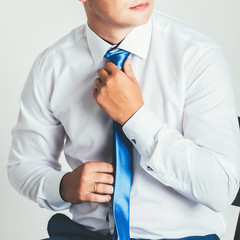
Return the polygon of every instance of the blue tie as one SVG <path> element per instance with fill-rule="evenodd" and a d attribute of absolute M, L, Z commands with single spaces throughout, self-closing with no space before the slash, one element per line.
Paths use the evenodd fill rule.
<path fill-rule="evenodd" d="M 132 144 L 125 135 L 122 130 L 121 125 L 114 121 L 113 124 L 113 162 L 115 166 L 115 180 L 114 184 L 113 207 L 113 214 L 115 223 L 115 227 L 113 239 L 116 240 L 130 240 L 129 227 L 129 207 L 132 176 Z M 120 49 L 114 51 L 110 50 L 104 55 L 122 70 L 123 64 L 127 58 L 131 54 L 128 52 Z"/>

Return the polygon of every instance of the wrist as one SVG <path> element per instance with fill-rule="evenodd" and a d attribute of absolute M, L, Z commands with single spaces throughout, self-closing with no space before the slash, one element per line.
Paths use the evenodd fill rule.
<path fill-rule="evenodd" d="M 63 201 L 68 202 L 69 202 L 68 199 L 67 194 L 68 196 L 67 191 L 68 188 L 67 183 L 69 178 L 70 172 L 69 172 L 65 174 L 62 178 L 60 182 L 59 189 L 60 197 L 61 197 Z"/>
<path fill-rule="evenodd" d="M 138 111 L 144 104 L 144 102 L 142 102 L 142 103 L 134 107 L 130 110 L 128 112 L 125 116 L 124 114 L 124 117 L 118 121 L 122 126 Z"/>

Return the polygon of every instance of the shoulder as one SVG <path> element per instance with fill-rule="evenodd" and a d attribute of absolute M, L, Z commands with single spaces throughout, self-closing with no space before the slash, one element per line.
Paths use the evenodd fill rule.
<path fill-rule="evenodd" d="M 224 60 L 225 59 L 222 48 L 210 38 L 196 28 L 187 23 L 182 20 L 164 13 L 160 12 L 154 11 L 152 18 L 152 24 L 153 28 L 152 32 L 154 41 L 153 47 L 162 43 L 160 55 L 163 51 L 170 61 L 174 63 L 177 61 L 179 65 L 184 69 L 186 76 L 188 72 L 195 71 L 193 72 L 201 71 L 205 67 L 210 65 L 214 62 L 216 62 L 220 59 Z"/>
<path fill-rule="evenodd" d="M 50 63 L 62 58 L 63 55 L 67 54 L 68 51 L 77 48 L 77 46 L 83 46 L 85 45 L 80 43 L 82 42 L 86 42 L 86 25 L 84 24 L 74 29 L 70 32 L 58 40 L 53 44 L 46 49 L 41 52 L 37 57 L 35 63 L 36 64 L 40 67 L 46 62 Z"/>
<path fill-rule="evenodd" d="M 45 88 L 48 88 L 54 84 L 57 78 L 61 73 L 65 67 L 69 65 L 74 57 L 78 58 L 81 53 L 87 49 L 86 30 L 86 25 L 84 24 L 74 29 L 43 51 L 39 54 L 36 58 L 29 74 L 28 79 L 29 84 L 32 84 L 36 86 L 48 86 Z"/>
<path fill-rule="evenodd" d="M 186 85 L 189 86 L 204 72 L 209 71 L 210 75 L 210 69 L 215 69 L 214 75 L 221 71 L 227 73 L 228 71 L 224 54 L 222 48 L 210 38 L 196 28 L 185 22 L 177 18 L 164 13 L 155 11 L 152 16 L 152 24 L 153 28 L 152 32 L 153 38 L 152 36 L 153 47 L 158 56 L 164 56 L 171 67 L 175 65 L 175 70 L 181 72 Z M 212 80 L 208 82 L 214 82 Z"/>
<path fill-rule="evenodd" d="M 152 16 L 153 26 L 153 30 L 157 33 L 163 35 L 168 38 L 172 40 L 174 42 L 178 42 L 182 44 L 194 45 L 198 47 L 199 48 L 206 48 L 219 47 L 215 42 L 195 27 L 178 18 L 175 17 L 162 12 L 156 11 L 154 11 Z"/>

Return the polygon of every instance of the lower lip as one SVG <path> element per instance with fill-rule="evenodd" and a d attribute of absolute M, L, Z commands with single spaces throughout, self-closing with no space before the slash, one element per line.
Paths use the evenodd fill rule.
<path fill-rule="evenodd" d="M 149 4 L 150 3 L 145 3 L 147 4 L 141 4 L 134 7 L 129 8 L 132 10 L 144 10 L 148 8 Z"/>

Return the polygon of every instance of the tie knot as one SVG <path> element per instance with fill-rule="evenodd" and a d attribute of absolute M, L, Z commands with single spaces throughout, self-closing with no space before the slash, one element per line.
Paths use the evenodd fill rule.
<path fill-rule="evenodd" d="M 108 58 L 108 59 L 122 70 L 123 66 L 123 65 L 125 61 L 128 57 L 130 54 L 130 52 L 120 49 L 116 49 L 116 50 L 111 49 L 106 52 L 105 57 Z"/>

